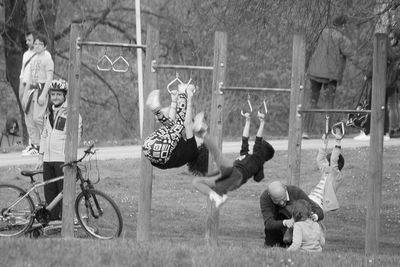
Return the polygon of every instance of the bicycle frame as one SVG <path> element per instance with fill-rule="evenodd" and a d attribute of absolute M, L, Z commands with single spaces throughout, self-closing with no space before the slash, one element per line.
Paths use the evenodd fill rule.
<path fill-rule="evenodd" d="M 61 177 L 56 177 L 44 182 L 35 182 L 31 188 L 29 188 L 25 194 L 19 198 L 7 208 L 7 212 L 20 202 L 21 200 L 25 198 L 33 192 L 34 192 L 37 199 L 38 203 L 39 204 L 35 205 L 36 208 L 41 206 L 45 207 L 49 210 L 53 210 L 52 209 L 62 198 L 62 193 L 64 192 L 60 192 L 53 200 L 49 205 L 47 205 L 43 202 L 42 201 L 40 195 L 38 191 L 38 188 L 43 187 L 48 184 L 64 179 L 64 176 L 59 176 Z"/>

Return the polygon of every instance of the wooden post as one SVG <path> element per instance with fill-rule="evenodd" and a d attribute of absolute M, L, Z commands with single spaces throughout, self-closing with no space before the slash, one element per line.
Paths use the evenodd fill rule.
<path fill-rule="evenodd" d="M 300 182 L 301 145 L 302 127 L 302 119 L 297 112 L 299 105 L 303 102 L 304 88 L 305 62 L 305 42 L 303 34 L 295 34 L 293 40 L 292 70 L 291 83 L 290 109 L 289 122 L 288 158 L 288 166 L 289 174 L 287 180 L 287 184 L 299 186 Z"/>
<path fill-rule="evenodd" d="M 151 238 L 151 215 L 150 217 L 151 210 L 152 188 L 153 168 L 148 159 L 146 159 L 142 152 L 141 157 L 141 175 L 139 189 L 137 228 L 137 241 L 140 242 L 149 241 Z M 146 46 L 146 51 L 144 79 L 144 99 L 147 99 L 148 94 L 153 90 L 157 89 L 157 72 L 152 72 L 151 61 L 157 59 L 159 52 L 159 32 L 152 26 L 149 23 L 147 27 Z M 143 137 L 145 138 L 154 131 L 154 116 L 148 108 L 144 110 L 144 118 L 143 133 Z"/>
<path fill-rule="evenodd" d="M 65 147 L 65 161 L 69 162 L 77 159 L 78 139 L 79 116 L 80 98 L 80 77 L 81 55 L 81 49 L 77 45 L 77 39 L 80 38 L 82 27 L 78 24 L 72 24 L 71 26 L 70 37 L 68 79 L 68 104 L 69 108 L 67 116 L 66 129 L 67 133 Z M 75 214 L 74 210 L 76 178 L 76 167 L 64 167 L 63 198 L 62 231 L 62 238 L 74 238 L 74 220 Z"/>
<path fill-rule="evenodd" d="M 214 42 L 214 69 L 213 73 L 212 96 L 211 110 L 210 127 L 210 135 L 216 137 L 219 149 L 222 149 L 223 131 L 223 115 L 224 97 L 219 88 L 225 83 L 225 79 L 227 55 L 227 34 L 224 32 L 216 32 Z M 219 212 L 211 201 L 207 197 L 207 209 L 208 213 L 207 215 L 205 239 L 206 239 L 206 244 L 211 245 L 218 245 L 218 234 Z M 210 156 L 209 163 L 209 170 L 213 169 L 213 160 Z"/>
<path fill-rule="evenodd" d="M 383 33 L 376 33 L 374 37 L 373 68 L 372 91 L 371 122 L 370 137 L 369 165 L 368 172 L 368 189 L 366 193 L 367 197 L 367 212 L 366 225 L 365 248 L 365 254 L 366 258 L 370 263 L 374 263 L 375 258 L 379 252 L 380 222 L 381 193 L 382 189 L 383 157 L 383 141 L 384 129 L 385 107 L 386 81 L 387 44 L 387 35 Z"/>

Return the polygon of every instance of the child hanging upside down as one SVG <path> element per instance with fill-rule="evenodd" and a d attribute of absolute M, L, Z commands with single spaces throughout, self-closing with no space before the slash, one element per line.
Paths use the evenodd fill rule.
<path fill-rule="evenodd" d="M 336 195 L 337 190 L 343 181 L 343 177 L 341 171 L 344 165 L 344 159 L 341 153 L 341 139 L 343 138 L 344 134 L 339 127 L 334 128 L 332 132 L 336 140 L 336 144 L 331 153 L 327 154 L 328 139 L 325 133 L 322 137 L 323 145 L 319 150 L 317 157 L 317 161 L 319 169 L 321 172 L 322 176 L 317 186 L 313 189 L 309 195 L 309 198 L 319 205 L 325 212 L 335 210 L 339 208 L 339 204 Z"/>
<path fill-rule="evenodd" d="M 205 145 L 213 156 L 215 162 L 219 169 L 219 175 L 215 177 L 206 179 L 202 178 L 198 178 L 193 181 L 193 185 L 202 193 L 209 196 L 210 200 L 214 201 L 217 208 L 227 200 L 227 192 L 232 191 L 240 187 L 252 177 L 256 182 L 260 182 L 264 178 L 263 167 L 264 163 L 272 158 L 275 152 L 272 146 L 262 138 L 263 129 L 265 123 L 264 119 L 265 115 L 261 113 L 258 113 L 260 124 L 258 131 L 256 135 L 255 142 L 253 149 L 253 154 L 249 154 L 249 146 L 250 114 L 245 112 L 246 121 L 242 138 L 242 144 L 239 157 L 233 162 L 224 157 L 218 147 L 215 139 L 207 133 L 207 125 L 199 120 L 196 121 L 194 127 L 196 133 L 203 135 Z"/>
<path fill-rule="evenodd" d="M 153 166 L 162 169 L 166 169 L 179 167 L 189 163 L 195 167 L 189 168 L 193 173 L 207 173 L 208 151 L 203 145 L 198 146 L 192 130 L 193 125 L 192 118 L 192 98 L 195 91 L 195 86 L 191 84 L 179 84 L 178 90 L 172 90 L 171 93 L 172 102 L 169 110 L 168 118 L 161 112 L 159 97 L 160 90 L 155 90 L 150 93 L 145 104 L 150 107 L 162 126 L 147 137 L 144 142 L 142 147 L 143 153 L 150 161 Z M 202 120 L 203 117 L 197 115 L 197 120 Z"/>

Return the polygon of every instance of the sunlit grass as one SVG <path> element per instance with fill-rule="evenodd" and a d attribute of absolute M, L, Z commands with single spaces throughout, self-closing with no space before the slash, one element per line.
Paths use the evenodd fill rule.
<path fill-rule="evenodd" d="M 338 194 L 341 206 L 339 210 L 326 215 L 324 222 L 328 230 L 326 245 L 322 254 L 288 253 L 282 249 L 263 249 L 263 222 L 259 207 L 259 197 L 265 189 L 268 182 L 276 179 L 285 181 L 288 174 L 286 166 L 288 152 L 278 151 L 273 160 L 263 165 L 266 179 L 259 183 L 250 181 L 238 190 L 230 194 L 228 201 L 220 210 L 219 248 L 211 249 L 204 246 L 204 232 L 206 212 L 205 198 L 191 186 L 192 177 L 184 168 L 168 170 L 154 170 L 151 222 L 152 226 L 152 243 L 145 245 L 136 243 L 136 229 L 140 167 L 140 160 L 111 160 L 99 163 L 102 179 L 96 188 L 105 192 L 112 197 L 120 208 L 124 218 L 124 228 L 121 239 L 103 242 L 90 239 L 64 240 L 58 236 L 33 240 L 24 238 L 16 239 L 1 239 L 0 247 L 2 262 L 10 266 L 45 266 L 185 266 L 362 266 L 364 253 L 364 244 L 367 186 L 368 148 L 350 149 L 343 148 L 346 162 L 344 169 L 345 181 Z M 398 147 L 385 148 L 381 220 L 380 266 L 400 266 L 400 259 L 396 256 L 400 250 L 400 208 L 398 202 L 398 196 L 400 188 L 400 168 L 398 158 Z M 301 187 L 308 193 L 320 177 L 315 162 L 316 150 L 302 150 L 302 158 Z M 28 187 L 28 180 L 19 176 L 20 168 L 4 167 L 0 169 L 0 182 L 9 182 Z"/>

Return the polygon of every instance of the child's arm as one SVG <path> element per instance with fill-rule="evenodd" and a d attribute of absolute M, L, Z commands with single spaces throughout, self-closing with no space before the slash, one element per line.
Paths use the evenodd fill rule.
<path fill-rule="evenodd" d="M 293 232 L 293 239 L 292 243 L 288 249 L 286 250 L 290 251 L 294 251 L 298 250 L 301 246 L 302 240 L 302 233 L 301 229 L 298 224 L 299 223 L 295 223 L 294 225 Z"/>
<path fill-rule="evenodd" d="M 335 147 L 333 148 L 331 157 L 330 164 L 333 170 L 339 171 L 338 166 L 338 162 L 339 156 L 341 153 L 341 139 L 339 135 L 340 134 L 335 135 L 336 138 L 335 143 Z"/>
<path fill-rule="evenodd" d="M 322 146 L 319 150 L 317 157 L 317 161 L 318 167 L 322 173 L 328 172 L 329 170 L 329 163 L 326 158 L 327 154 L 326 149 L 327 151 L 328 140 L 324 134 L 322 137 Z"/>
<path fill-rule="evenodd" d="M 245 119 L 245 125 L 244 127 L 242 136 L 248 138 L 249 136 L 250 126 L 250 122 L 251 120 L 250 115 L 249 113 L 245 113 L 244 115 Z"/>
<path fill-rule="evenodd" d="M 263 113 L 259 113 L 258 116 L 260 123 L 259 128 L 257 132 L 256 137 L 260 137 L 261 138 L 263 137 L 263 133 L 265 122 L 264 120 L 265 116 Z"/>
<path fill-rule="evenodd" d="M 176 90 L 171 90 L 171 103 L 169 111 L 168 116 L 170 120 L 175 121 L 176 115 L 177 100 L 178 96 L 178 91 Z"/>
<path fill-rule="evenodd" d="M 245 120 L 245 124 L 242 135 L 242 143 L 240 152 L 240 156 L 245 155 L 247 155 L 249 151 L 249 147 L 248 143 L 249 137 L 250 123 L 251 119 L 250 117 L 250 113 L 246 113 L 244 114 Z"/>
<path fill-rule="evenodd" d="M 192 120 L 192 100 L 194 92 L 194 87 L 191 86 L 187 88 L 187 107 L 186 111 L 184 124 L 185 128 L 186 138 L 189 139 L 193 137 Z"/>
<path fill-rule="evenodd" d="M 319 244 L 320 242 L 321 247 L 325 245 L 325 239 L 323 231 L 321 229 Z"/>

